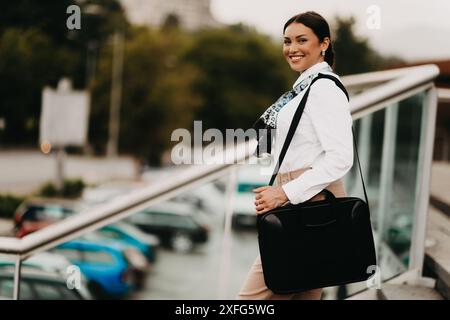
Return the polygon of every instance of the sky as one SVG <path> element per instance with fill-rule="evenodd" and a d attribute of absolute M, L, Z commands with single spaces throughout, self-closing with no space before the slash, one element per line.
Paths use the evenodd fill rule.
<path fill-rule="evenodd" d="M 357 35 L 368 39 L 372 47 L 384 55 L 395 54 L 408 61 L 420 61 L 432 59 L 450 59 L 450 0 L 320 0 L 311 1 L 285 0 L 211 0 L 211 10 L 214 17 L 220 22 L 229 24 L 241 22 L 255 27 L 258 31 L 268 34 L 281 43 L 283 23 L 292 16 L 298 13 L 311 10 L 318 12 L 327 20 L 332 28 L 334 17 L 338 15 L 344 17 L 354 16 L 356 20 L 355 31 Z"/>

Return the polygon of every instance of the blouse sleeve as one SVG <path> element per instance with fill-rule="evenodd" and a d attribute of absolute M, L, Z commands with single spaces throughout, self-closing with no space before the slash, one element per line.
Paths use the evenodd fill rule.
<path fill-rule="evenodd" d="M 298 177 L 282 186 L 282 187 L 291 203 L 297 204 L 308 200 L 317 194 L 325 188 L 332 182 L 341 178 L 350 170 L 353 164 L 352 121 L 350 106 L 345 94 L 333 81 L 326 79 L 319 79 L 311 88 L 305 108 L 311 118 L 313 126 L 319 141 L 323 149 L 324 155 L 311 165 L 312 169 L 308 170 Z"/>

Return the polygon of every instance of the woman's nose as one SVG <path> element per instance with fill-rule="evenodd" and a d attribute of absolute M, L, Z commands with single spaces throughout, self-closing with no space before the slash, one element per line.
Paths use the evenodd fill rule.
<path fill-rule="evenodd" d="M 300 50 L 298 45 L 296 44 L 292 44 L 289 49 L 289 53 L 291 54 L 295 54 L 299 52 L 299 50 Z"/>

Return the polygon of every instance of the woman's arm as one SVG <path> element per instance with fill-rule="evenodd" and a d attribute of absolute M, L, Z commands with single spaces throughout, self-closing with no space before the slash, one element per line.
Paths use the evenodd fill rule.
<path fill-rule="evenodd" d="M 325 153 L 325 155 L 316 162 L 312 164 L 312 169 L 308 170 L 297 178 L 282 186 L 284 191 L 291 203 L 296 204 L 309 200 L 332 182 L 341 178 L 350 170 L 353 164 L 352 121 L 349 103 L 344 93 L 336 85 L 333 81 L 326 79 L 319 79 L 311 88 L 310 93 L 304 110 L 309 114 L 319 141 Z"/>

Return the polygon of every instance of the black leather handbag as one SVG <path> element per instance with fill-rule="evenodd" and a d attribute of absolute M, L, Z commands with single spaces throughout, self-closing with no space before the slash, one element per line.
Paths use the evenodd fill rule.
<path fill-rule="evenodd" d="M 290 204 L 276 208 L 257 216 L 258 241 L 265 282 L 268 288 L 278 294 L 296 293 L 313 289 L 346 284 L 367 280 L 372 274 L 369 267 L 377 264 L 367 196 L 358 156 L 356 142 L 352 128 L 353 137 L 360 174 L 362 181 L 366 201 L 356 197 L 336 197 L 328 189 L 321 190 L 326 196 L 325 200 L 304 202 L 296 205 Z M 348 96 L 346 89 L 339 80 L 332 76 L 320 73 L 311 83 L 304 95 L 295 113 L 269 185 L 272 185 L 274 181 L 299 122 L 311 87 L 315 81 L 322 78 L 331 79 Z"/>

